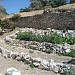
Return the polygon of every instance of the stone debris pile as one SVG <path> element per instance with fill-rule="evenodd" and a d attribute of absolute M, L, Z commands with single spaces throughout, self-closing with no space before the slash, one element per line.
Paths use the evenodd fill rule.
<path fill-rule="evenodd" d="M 36 58 L 32 57 L 29 55 L 22 52 L 21 53 L 17 52 L 10 51 L 5 49 L 1 47 L 0 48 L 0 52 L 1 56 L 3 56 L 5 58 L 10 58 L 16 60 L 20 62 L 21 60 L 23 63 L 27 63 L 28 65 L 28 63 L 34 65 L 34 67 L 41 69 L 42 69 L 55 72 L 56 73 L 61 73 L 62 72 L 63 74 L 64 69 L 66 68 L 70 68 L 71 67 L 67 64 L 60 63 L 56 62 L 52 59 L 49 61 L 45 60 L 41 58 Z M 8 71 L 10 70 L 9 68 Z M 12 75 L 14 75 L 13 73 Z M 16 74 L 17 74 L 17 73 L 16 72 Z M 20 75 L 20 74 L 19 73 L 19 75 Z M 64 67 L 65 67 L 65 68 L 64 68 Z"/>

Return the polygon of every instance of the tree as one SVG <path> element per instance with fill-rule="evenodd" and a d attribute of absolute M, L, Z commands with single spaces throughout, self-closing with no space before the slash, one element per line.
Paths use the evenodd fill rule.
<path fill-rule="evenodd" d="M 30 12 L 31 10 L 29 8 L 25 7 L 26 8 L 22 8 L 21 7 L 20 12 Z"/>
<path fill-rule="evenodd" d="M 59 7 L 57 6 L 65 5 L 66 4 L 66 0 L 30 0 L 31 4 L 30 5 L 31 8 L 35 10 L 36 9 L 44 8 L 46 6 Z"/>
<path fill-rule="evenodd" d="M 41 3 L 43 7 L 48 6 L 50 5 L 49 0 L 39 0 Z"/>
<path fill-rule="evenodd" d="M 49 5 L 49 0 L 30 0 L 31 4 L 30 5 L 31 8 L 35 10 L 36 9 L 43 9 L 45 6 L 49 6 L 50 4 Z"/>
<path fill-rule="evenodd" d="M 6 10 L 1 4 L 0 6 L 0 13 L 7 14 L 6 11 Z"/>
<path fill-rule="evenodd" d="M 31 4 L 30 3 L 30 8 L 33 10 L 35 10 L 43 7 L 40 1 L 41 0 L 30 0 Z"/>
<path fill-rule="evenodd" d="M 56 0 L 49 0 L 49 4 L 53 7 L 56 7 Z"/>
<path fill-rule="evenodd" d="M 60 6 L 61 6 L 66 4 L 66 0 L 55 0 L 54 2 L 57 7 Z"/>
<path fill-rule="evenodd" d="M 75 0 L 70 0 L 70 3 L 75 3 Z"/>

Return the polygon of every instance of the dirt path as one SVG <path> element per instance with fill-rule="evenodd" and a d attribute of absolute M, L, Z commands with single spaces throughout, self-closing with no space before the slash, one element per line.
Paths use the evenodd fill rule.
<path fill-rule="evenodd" d="M 49 54 L 39 51 L 29 49 L 21 48 L 23 47 L 10 46 L 6 44 L 4 40 L 5 36 L 6 36 L 15 32 L 16 30 L 13 31 L 9 33 L 6 33 L 2 36 L 0 36 L 0 46 L 8 50 L 10 50 L 18 52 L 26 52 L 24 53 L 31 55 L 29 56 L 38 57 L 45 59 L 49 61 L 51 59 L 53 59 L 58 62 L 65 62 L 70 60 L 72 58 L 69 57 L 59 56 L 55 54 Z M 22 62 L 18 62 L 18 61 L 6 58 L 6 59 L 0 56 L 0 73 L 5 73 L 6 69 L 10 67 L 14 67 L 21 71 L 22 73 L 22 75 L 30 75 L 28 74 L 33 75 L 44 75 L 42 74 L 47 75 L 58 75 L 52 72 L 38 69 L 34 68 L 35 69 L 30 68 L 29 65 L 23 64 Z M 33 51 L 33 53 L 28 52 L 30 51 Z"/>

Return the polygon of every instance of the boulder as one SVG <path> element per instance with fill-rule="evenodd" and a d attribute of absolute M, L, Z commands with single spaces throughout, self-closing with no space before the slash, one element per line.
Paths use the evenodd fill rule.
<path fill-rule="evenodd" d="M 32 58 L 32 61 L 35 62 L 41 63 L 42 59 L 40 58 Z"/>
<path fill-rule="evenodd" d="M 12 39 L 8 36 L 6 36 L 5 40 L 7 43 L 11 43 L 12 41 Z"/>
<path fill-rule="evenodd" d="M 42 59 L 41 64 L 44 68 L 48 70 L 50 65 L 49 66 L 49 62 L 47 60 L 43 60 Z"/>
<path fill-rule="evenodd" d="M 35 62 L 32 64 L 36 67 L 40 66 L 40 63 L 36 62 Z"/>
<path fill-rule="evenodd" d="M 56 62 L 52 59 L 51 58 L 50 66 L 50 70 L 54 71 L 56 73 L 60 72 L 59 71 L 59 66 L 58 68 L 57 63 L 54 63 Z"/>
<path fill-rule="evenodd" d="M 7 75 L 21 75 L 21 72 L 18 70 L 12 67 L 13 68 L 8 68 L 7 71 Z"/>
<path fill-rule="evenodd" d="M 65 51 L 66 53 L 70 53 L 72 51 L 70 49 L 66 49 Z"/>

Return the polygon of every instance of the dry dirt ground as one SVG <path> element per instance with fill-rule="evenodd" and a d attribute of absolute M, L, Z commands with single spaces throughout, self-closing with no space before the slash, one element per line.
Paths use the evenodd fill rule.
<path fill-rule="evenodd" d="M 20 70 L 22 75 L 58 75 L 60 74 L 56 74 L 50 71 L 42 70 L 35 68 L 33 69 L 29 67 L 30 66 L 21 62 L 18 62 L 18 61 L 7 58 L 2 58 L 4 57 L 0 56 L 0 73 L 5 73 L 8 68 L 13 67 L 18 68 L 16 69 Z M 24 53 L 31 55 L 29 56 L 38 57 L 48 60 L 53 59 L 57 62 L 65 62 L 70 60 L 72 58 L 69 57 L 59 56 L 55 54 L 49 54 L 42 52 L 34 50 L 22 48 L 21 47 L 11 46 L 7 45 L 4 40 L 5 36 L 9 35 L 10 34 L 15 32 L 16 30 L 13 31 L 9 33 L 5 33 L 4 35 L 0 36 L 0 46 L 4 47 L 6 49 L 19 52 L 26 52 Z M 31 51 L 30 50 L 34 52 L 32 53 L 28 52 Z"/>
<path fill-rule="evenodd" d="M 20 14 L 21 17 L 34 16 L 36 15 L 43 14 L 43 11 L 45 10 L 35 10 L 37 11 L 27 12 L 15 13 L 16 14 Z M 8 15 L 2 18 L 3 19 L 10 18 L 14 16 L 14 14 L 9 14 L 11 15 Z"/>

